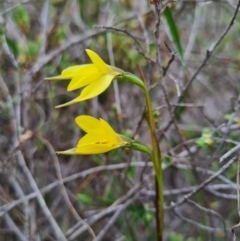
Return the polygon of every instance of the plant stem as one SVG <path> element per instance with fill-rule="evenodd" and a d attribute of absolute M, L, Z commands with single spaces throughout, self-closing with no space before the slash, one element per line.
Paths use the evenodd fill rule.
<path fill-rule="evenodd" d="M 154 119 L 152 111 L 152 106 L 149 94 L 147 90 L 146 88 L 144 92 L 145 94 L 147 106 L 148 118 L 151 135 L 153 152 L 152 159 L 154 166 L 156 177 L 156 213 L 157 217 L 156 217 L 158 236 L 158 241 L 162 241 L 163 239 L 164 219 L 164 206 L 163 185 L 162 163 L 161 153 L 155 133 L 155 128 Z"/>
<path fill-rule="evenodd" d="M 148 147 L 141 143 L 133 141 L 132 140 L 129 144 L 129 146 L 128 146 L 130 149 L 140 151 L 145 153 L 149 155 L 148 156 L 152 159 L 152 153 L 150 149 Z"/>
<path fill-rule="evenodd" d="M 157 239 L 158 241 L 162 241 L 162 237 L 161 233 L 160 224 L 161 223 L 160 219 L 159 200 L 159 189 L 158 180 L 156 176 L 155 177 L 155 193 L 156 191 L 155 199 L 155 203 L 156 213 L 155 217 L 156 221 Z"/>
<path fill-rule="evenodd" d="M 152 146 L 152 155 L 150 156 L 154 166 L 156 178 L 156 203 L 155 201 L 156 209 L 156 219 L 157 231 L 158 241 L 162 241 L 163 237 L 164 221 L 164 204 L 163 187 L 163 183 L 162 164 L 161 153 L 155 133 L 155 126 L 153 114 L 152 109 L 152 105 L 149 93 L 143 81 L 134 75 L 129 73 L 123 73 L 121 77 L 119 77 L 120 80 L 124 80 L 135 84 L 139 86 L 144 92 L 146 100 L 146 104 L 148 117 L 149 126 L 150 130 Z"/>

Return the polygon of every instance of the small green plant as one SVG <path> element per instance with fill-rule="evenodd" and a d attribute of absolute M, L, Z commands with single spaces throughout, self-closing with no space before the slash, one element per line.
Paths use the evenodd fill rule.
<path fill-rule="evenodd" d="M 199 236 L 197 239 L 190 237 L 186 238 L 182 235 L 174 232 L 171 232 L 169 236 L 169 241 L 203 241 Z"/>

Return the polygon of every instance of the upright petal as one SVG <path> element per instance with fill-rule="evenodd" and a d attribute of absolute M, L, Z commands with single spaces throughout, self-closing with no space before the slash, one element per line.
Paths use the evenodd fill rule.
<path fill-rule="evenodd" d="M 91 116 L 86 115 L 82 115 L 75 118 L 75 121 L 80 128 L 87 133 L 88 133 L 96 129 L 101 129 L 102 127 L 99 119 L 95 118 Z"/>
<path fill-rule="evenodd" d="M 86 49 L 86 51 L 88 55 L 92 61 L 93 63 L 99 70 L 100 72 L 101 70 L 102 74 L 106 74 L 109 73 L 109 68 L 107 64 L 100 58 L 100 56 L 91 50 L 90 49 Z"/>
<path fill-rule="evenodd" d="M 100 122 L 102 127 L 105 131 L 106 135 L 110 141 L 110 142 L 114 144 L 114 145 L 119 144 L 119 140 L 120 140 L 118 137 L 118 135 L 106 121 L 102 119 L 100 119 Z"/>

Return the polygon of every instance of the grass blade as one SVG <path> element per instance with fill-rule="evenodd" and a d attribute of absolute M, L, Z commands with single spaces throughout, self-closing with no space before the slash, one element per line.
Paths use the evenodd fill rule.
<path fill-rule="evenodd" d="M 164 12 L 164 15 L 167 21 L 168 26 L 170 31 L 171 36 L 175 45 L 176 49 L 178 53 L 181 58 L 182 61 L 184 56 L 184 55 L 182 47 L 180 38 L 178 29 L 172 16 L 170 8 L 166 8 Z"/>

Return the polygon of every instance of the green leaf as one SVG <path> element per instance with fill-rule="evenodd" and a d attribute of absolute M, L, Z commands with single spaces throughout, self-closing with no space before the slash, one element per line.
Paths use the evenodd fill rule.
<path fill-rule="evenodd" d="M 77 196 L 76 196 L 78 200 L 79 201 L 84 204 L 87 205 L 93 204 L 92 203 L 92 198 L 89 196 L 85 194 L 77 194 Z"/>
<path fill-rule="evenodd" d="M 184 239 L 182 235 L 180 234 L 174 233 L 176 232 L 171 232 L 169 236 L 169 241 L 184 241 Z"/>
<path fill-rule="evenodd" d="M 106 200 L 104 201 L 108 200 L 108 204 L 110 200 L 111 203 L 114 202 L 115 196 L 114 189 L 112 183 L 109 183 L 106 188 L 104 193 L 103 198 Z"/>
<path fill-rule="evenodd" d="M 22 25 L 24 25 L 29 26 L 30 24 L 30 17 L 28 13 L 24 8 L 24 7 L 20 5 L 21 6 L 16 7 L 15 11 L 14 18 L 17 24 Z"/>
<path fill-rule="evenodd" d="M 181 117 L 185 110 L 187 109 L 186 106 L 179 106 L 176 108 L 175 115 L 175 119 L 178 121 L 182 120 L 181 119 Z M 182 99 L 181 103 L 186 103 L 188 99 L 185 95 Z"/>
<path fill-rule="evenodd" d="M 28 44 L 28 52 L 31 57 L 36 57 L 40 49 L 41 45 L 41 43 L 39 39 L 34 40 L 36 41 L 29 41 Z"/>
<path fill-rule="evenodd" d="M 131 165 L 128 169 L 128 176 L 132 178 L 134 178 L 134 176 L 136 172 L 136 167 L 132 166 L 131 168 Z"/>
<path fill-rule="evenodd" d="M 0 36 L 4 34 L 4 30 L 2 25 L 0 25 Z"/>
<path fill-rule="evenodd" d="M 8 46 L 15 55 L 18 55 L 19 51 L 18 47 L 16 42 L 11 39 L 7 37 L 6 36 L 6 41 Z"/>
<path fill-rule="evenodd" d="M 194 142 L 198 145 L 198 146 L 202 148 L 207 146 L 206 145 L 206 144 L 203 138 L 202 137 L 198 139 Z"/>
<path fill-rule="evenodd" d="M 180 38 L 178 29 L 172 16 L 170 8 L 167 7 L 164 12 L 164 15 L 166 19 L 170 32 L 172 38 L 178 53 L 183 61 L 184 55 L 182 47 Z"/>

